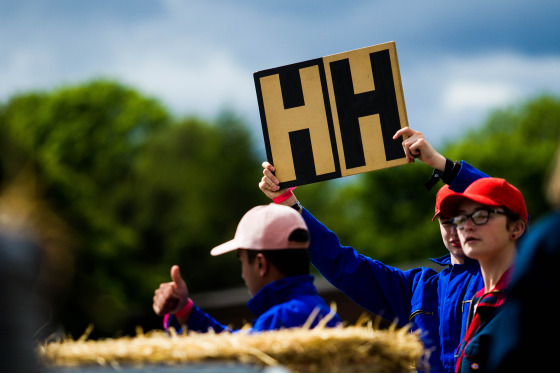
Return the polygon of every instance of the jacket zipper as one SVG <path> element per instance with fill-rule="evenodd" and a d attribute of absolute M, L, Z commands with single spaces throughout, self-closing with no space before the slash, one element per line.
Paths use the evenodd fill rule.
<path fill-rule="evenodd" d="M 469 299 L 471 300 L 466 300 L 462 301 L 462 312 L 464 312 L 464 308 L 466 303 L 469 303 L 469 307 L 471 302 L 472 304 L 472 300 L 474 299 Z"/>
<path fill-rule="evenodd" d="M 421 310 L 417 310 L 410 315 L 409 320 L 410 322 L 416 316 L 420 314 L 428 314 L 433 316 L 434 314 L 434 312 L 430 312 Z"/>

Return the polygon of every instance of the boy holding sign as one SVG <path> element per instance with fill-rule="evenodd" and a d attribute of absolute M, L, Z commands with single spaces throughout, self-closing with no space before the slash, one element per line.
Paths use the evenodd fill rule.
<path fill-rule="evenodd" d="M 411 330 L 419 330 L 426 349 L 430 351 L 429 362 L 430 370 L 436 372 L 453 372 L 455 368 L 455 351 L 465 333 L 469 304 L 475 294 L 483 285 L 478 262 L 465 257 L 450 217 L 442 216 L 438 205 L 443 198 L 454 191 L 461 192 L 473 181 L 488 176 L 464 162 L 454 164 L 436 151 L 421 133 L 406 127 L 394 133 L 395 140 L 403 135 L 409 137 L 402 143 L 408 163 L 417 158 L 437 170 L 442 170 L 443 181 L 449 184 L 441 188 L 436 198 L 435 215 L 433 219 L 438 218 L 443 240 L 449 254 L 431 261 L 445 267 L 440 273 L 428 268 L 417 268 L 403 271 L 359 254 L 354 248 L 341 245 L 338 237 L 301 206 L 293 193 L 279 187 L 279 180 L 273 175 L 274 167 L 267 162 L 263 163 L 263 177 L 259 185 L 260 189 L 270 198 L 281 204 L 293 207 L 301 213 L 309 229 L 311 239 L 309 250 L 311 262 L 327 280 L 364 308 L 391 321 L 395 320 L 401 326 L 411 323 Z M 283 195 L 287 197 L 280 202 L 277 198 Z"/>

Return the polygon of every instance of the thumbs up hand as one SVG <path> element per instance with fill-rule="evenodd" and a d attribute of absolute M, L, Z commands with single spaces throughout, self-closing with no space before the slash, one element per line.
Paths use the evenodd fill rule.
<path fill-rule="evenodd" d="M 153 309 L 157 316 L 163 316 L 166 314 L 174 314 L 183 308 L 186 304 L 188 300 L 189 294 L 187 286 L 181 276 L 179 266 L 175 265 L 171 267 L 171 275 L 172 281 L 170 282 L 160 284 L 159 288 L 155 292 L 153 299 Z"/>

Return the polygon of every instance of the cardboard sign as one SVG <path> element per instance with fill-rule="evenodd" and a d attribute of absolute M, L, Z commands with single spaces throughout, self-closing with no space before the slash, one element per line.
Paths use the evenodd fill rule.
<path fill-rule="evenodd" d="M 395 44 L 391 42 L 316 59 L 256 72 L 254 77 L 268 161 L 275 166 L 275 174 L 283 188 L 316 182 L 404 164 L 406 160 L 402 145 L 402 138 L 393 141 L 392 136 L 401 128 L 408 125 Z"/>

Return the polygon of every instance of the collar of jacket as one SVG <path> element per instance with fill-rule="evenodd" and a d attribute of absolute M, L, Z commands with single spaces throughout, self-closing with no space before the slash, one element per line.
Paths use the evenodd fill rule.
<path fill-rule="evenodd" d="M 299 276 L 286 277 L 280 280 L 274 281 L 266 285 L 260 290 L 247 302 L 247 306 L 254 315 L 258 317 L 274 306 L 291 300 L 299 296 L 306 295 L 317 295 L 317 291 L 313 283 L 314 277 L 311 275 L 303 275 Z"/>
<path fill-rule="evenodd" d="M 506 270 L 499 280 L 495 287 L 490 291 L 486 293 L 483 288 L 476 293 L 475 298 L 481 298 L 477 305 L 480 306 L 485 306 L 496 307 L 500 306 L 503 302 L 505 298 L 505 292 L 511 280 L 514 270 L 514 266 L 512 266 Z"/>
<path fill-rule="evenodd" d="M 443 256 L 438 258 L 430 258 L 431 261 L 441 266 L 451 266 L 451 254 L 447 254 Z M 466 257 L 465 256 L 465 260 L 464 265 L 476 265 L 479 261 Z"/>

